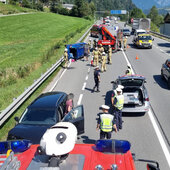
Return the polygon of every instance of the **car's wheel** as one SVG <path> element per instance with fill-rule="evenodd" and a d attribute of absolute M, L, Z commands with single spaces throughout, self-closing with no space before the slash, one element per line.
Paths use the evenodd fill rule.
<path fill-rule="evenodd" d="M 168 87 L 170 90 L 170 77 L 168 80 Z"/>

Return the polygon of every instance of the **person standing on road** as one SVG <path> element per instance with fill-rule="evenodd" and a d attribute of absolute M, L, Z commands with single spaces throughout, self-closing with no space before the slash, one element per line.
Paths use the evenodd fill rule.
<path fill-rule="evenodd" d="M 101 72 L 106 71 L 106 62 L 107 58 L 105 52 L 103 52 L 102 55 L 102 61 Z"/>
<path fill-rule="evenodd" d="M 70 112 L 74 106 L 73 100 L 74 96 L 74 95 L 75 94 L 72 93 L 68 94 L 66 103 L 66 107 L 65 114 L 66 114 Z"/>
<path fill-rule="evenodd" d="M 127 43 L 127 36 L 125 36 L 124 35 L 123 40 L 124 51 L 126 51 Z"/>
<path fill-rule="evenodd" d="M 64 53 L 64 62 L 65 60 L 64 68 L 67 68 L 68 66 L 68 52 L 67 48 L 65 48 Z"/>
<path fill-rule="evenodd" d="M 102 62 L 102 55 L 104 51 L 104 49 L 102 45 L 103 44 L 100 44 L 99 51 L 99 62 Z"/>
<path fill-rule="evenodd" d="M 95 67 L 98 66 L 99 58 L 99 52 L 97 46 L 93 52 L 93 64 Z"/>
<path fill-rule="evenodd" d="M 105 105 L 103 105 L 101 106 L 102 110 L 103 113 L 99 115 L 99 118 L 97 124 L 96 130 L 99 130 L 100 128 L 100 139 L 110 139 L 111 137 L 111 135 L 114 128 L 116 133 L 117 132 L 117 128 L 115 123 L 114 120 L 114 116 L 112 115 L 108 112 L 109 110 L 109 106 Z"/>
<path fill-rule="evenodd" d="M 92 43 L 90 38 L 88 42 L 89 50 L 90 52 L 91 49 L 91 45 Z"/>
<path fill-rule="evenodd" d="M 84 60 L 88 61 L 88 58 L 90 54 L 89 48 L 88 44 L 85 44 L 84 53 Z"/>
<path fill-rule="evenodd" d="M 94 92 L 97 87 L 97 92 L 101 92 L 99 90 L 100 76 L 100 73 L 99 66 L 96 66 L 95 70 L 94 71 L 94 76 L 95 86 L 93 87 L 93 91 L 91 92 Z"/>
<path fill-rule="evenodd" d="M 132 70 L 130 65 L 127 65 L 127 69 L 128 68 L 125 73 L 127 75 L 132 75 Z"/>
<path fill-rule="evenodd" d="M 111 45 L 109 45 L 108 54 L 108 64 L 112 64 L 112 58 L 111 60 L 112 53 L 112 49 Z"/>
<path fill-rule="evenodd" d="M 120 88 L 116 88 L 117 94 L 114 99 L 113 102 L 113 104 L 115 108 L 115 120 L 117 128 L 117 130 L 122 129 L 122 111 L 124 103 L 124 97 L 122 93 L 122 89 Z"/>

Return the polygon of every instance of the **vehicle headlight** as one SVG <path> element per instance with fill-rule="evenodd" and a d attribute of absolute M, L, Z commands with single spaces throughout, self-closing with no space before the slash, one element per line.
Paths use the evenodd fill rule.
<path fill-rule="evenodd" d="M 142 45 L 141 41 L 140 43 L 139 41 L 139 45 Z"/>

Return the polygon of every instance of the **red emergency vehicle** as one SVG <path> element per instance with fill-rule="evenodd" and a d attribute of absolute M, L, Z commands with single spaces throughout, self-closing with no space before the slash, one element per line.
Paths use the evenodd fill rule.
<path fill-rule="evenodd" d="M 130 151 L 131 144 L 127 141 L 123 140 L 97 140 L 95 144 L 75 144 L 77 137 L 77 132 L 76 128 L 72 123 L 66 122 L 60 122 L 55 125 L 46 131 L 41 140 L 40 145 L 31 145 L 30 141 L 26 140 L 14 141 L 10 141 L 0 142 L 0 169 L 4 170 L 8 169 L 23 170 L 46 170 L 50 169 L 63 170 L 72 170 L 76 169 L 89 170 L 127 170 L 135 170 L 135 166 L 134 161 L 136 160 L 134 156 Z M 156 161 L 138 160 L 136 161 L 143 161 L 152 163 L 147 165 L 147 170 L 159 170 L 159 165 Z M 14 151 L 9 154 L 10 150 Z M 157 166 L 154 165 L 156 162 Z"/>

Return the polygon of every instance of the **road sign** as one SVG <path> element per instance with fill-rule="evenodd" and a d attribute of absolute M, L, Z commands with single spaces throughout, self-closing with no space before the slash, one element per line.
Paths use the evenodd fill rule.
<path fill-rule="evenodd" d="M 126 14 L 128 12 L 125 10 L 111 10 L 110 13 L 113 14 Z"/>

